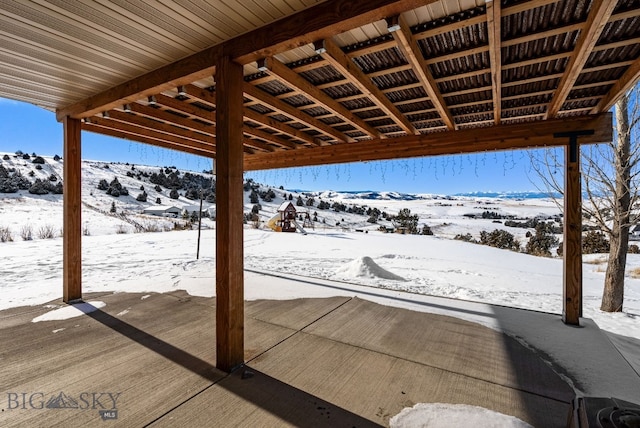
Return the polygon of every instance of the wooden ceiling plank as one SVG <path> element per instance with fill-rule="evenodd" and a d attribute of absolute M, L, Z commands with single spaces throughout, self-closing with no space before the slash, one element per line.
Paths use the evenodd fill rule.
<path fill-rule="evenodd" d="M 293 106 L 272 96 L 266 92 L 254 86 L 250 83 L 245 83 L 243 89 L 245 96 L 256 100 L 264 104 L 270 108 L 284 115 L 292 118 L 340 142 L 354 142 L 355 140 L 348 136 Z"/>
<path fill-rule="evenodd" d="M 640 57 L 632 64 L 628 68 L 620 79 L 619 79 L 591 112 L 591 114 L 595 114 L 607 111 L 613 107 L 613 106 L 622 95 L 631 90 L 640 78 Z"/>
<path fill-rule="evenodd" d="M 351 112 L 322 91 L 313 85 L 274 57 L 269 57 L 264 59 L 265 71 L 279 78 L 289 86 L 304 93 L 307 97 L 320 104 L 322 107 L 338 116 L 366 134 L 373 138 L 383 138 L 383 135 L 376 129 L 367 124 L 366 122 Z"/>
<path fill-rule="evenodd" d="M 581 144 L 605 142 L 612 138 L 612 114 L 606 113 L 600 115 L 513 124 L 505 124 L 493 126 L 406 136 L 392 139 L 378 139 L 364 141 L 347 145 L 341 144 L 279 154 L 272 154 L 245 156 L 244 165 L 247 171 L 252 170 L 332 164 L 359 161 L 367 161 L 467 153 L 474 153 L 486 151 L 520 149 L 566 144 L 565 140 L 553 138 L 553 133 L 583 130 L 595 130 L 594 135 L 582 137 Z"/>
<path fill-rule="evenodd" d="M 556 117 L 562 106 L 567 98 L 589 57 L 597 41 L 605 27 L 617 4 L 617 1 L 605 0 L 593 0 L 588 16 L 569 61 L 567 67 L 547 110 L 548 117 L 552 118 Z"/>
<path fill-rule="evenodd" d="M 338 72 L 349 79 L 352 84 L 381 109 L 408 134 L 417 134 L 418 132 L 408 120 L 387 97 L 353 61 L 345 55 L 343 51 L 338 47 L 332 39 L 328 38 L 323 40 L 321 46 L 318 51 L 322 57 L 328 61 Z"/>
<path fill-rule="evenodd" d="M 451 130 L 455 128 L 455 123 L 435 80 L 432 75 L 428 65 L 421 52 L 416 40 L 414 38 L 408 25 L 401 15 L 398 19 L 399 30 L 391 32 L 405 58 L 412 65 L 417 77 L 423 85 L 424 89 L 446 125 Z"/>

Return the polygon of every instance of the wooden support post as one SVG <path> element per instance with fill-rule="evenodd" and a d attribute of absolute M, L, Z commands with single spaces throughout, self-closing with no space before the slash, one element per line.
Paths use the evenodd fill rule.
<path fill-rule="evenodd" d="M 580 164 L 580 156 L 578 140 L 578 136 L 585 135 L 593 135 L 595 131 L 574 131 L 576 132 L 557 133 L 553 136 L 557 138 L 569 138 L 569 143 L 565 148 L 564 224 L 563 259 L 563 309 L 562 318 L 564 323 L 572 325 L 579 325 L 579 319 L 582 315 L 582 247 L 581 243 L 582 231 L 582 226 Z"/>
<path fill-rule="evenodd" d="M 216 191 L 217 195 L 216 268 L 216 342 L 217 368 L 229 372 L 244 363 L 244 293 L 243 270 L 243 94 L 243 67 L 224 56 L 216 66 L 216 87 L 217 121 Z"/>
<path fill-rule="evenodd" d="M 64 166 L 63 171 L 64 185 L 63 208 L 63 301 L 68 303 L 82 298 L 82 281 L 81 248 L 82 230 L 81 221 L 81 120 L 65 117 L 63 121 L 64 143 L 63 156 Z"/>

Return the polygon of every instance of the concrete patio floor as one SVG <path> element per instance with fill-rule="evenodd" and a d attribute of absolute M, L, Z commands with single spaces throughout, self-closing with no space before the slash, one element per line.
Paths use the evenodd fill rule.
<path fill-rule="evenodd" d="M 506 335 L 461 319 L 390 307 L 347 296 L 317 299 L 247 301 L 246 305 L 245 350 L 247 365 L 229 376 L 215 368 L 215 298 L 194 298 L 181 291 L 168 294 L 87 294 L 84 301 L 99 300 L 107 304 L 103 309 L 67 320 L 32 323 L 32 319 L 52 309 L 41 306 L 16 308 L 0 312 L 0 385 L 0 426 L 283 426 L 387 426 L 391 417 L 405 408 L 421 402 L 467 403 L 517 417 L 537 427 L 565 426 L 574 391 L 533 352 Z"/>

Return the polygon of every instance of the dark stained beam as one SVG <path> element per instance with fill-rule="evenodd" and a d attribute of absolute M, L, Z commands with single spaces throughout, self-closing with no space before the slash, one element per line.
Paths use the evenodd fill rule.
<path fill-rule="evenodd" d="M 217 147 L 216 172 L 217 211 L 216 230 L 216 366 L 223 371 L 230 372 L 244 363 L 244 288 L 243 265 L 243 117 L 243 68 L 228 57 L 222 57 L 217 64 L 216 81 L 217 85 L 216 98 Z"/>
<path fill-rule="evenodd" d="M 63 171 L 64 184 L 63 209 L 63 301 L 68 303 L 82 298 L 82 253 L 81 249 L 82 233 L 81 210 L 82 206 L 81 191 L 81 120 L 65 117 L 63 121 L 64 142 L 63 153 L 64 166 Z"/>
<path fill-rule="evenodd" d="M 566 143 L 553 138 L 554 133 L 576 131 L 591 129 L 595 130 L 594 135 L 581 137 L 581 144 L 596 143 L 610 141 L 612 134 L 612 115 L 608 113 L 598 115 L 514 124 L 505 124 L 491 127 L 442 132 L 415 136 L 407 136 L 390 139 L 371 140 L 348 144 L 339 144 L 283 153 L 257 154 L 245 158 L 245 171 L 319 165 L 364 161 L 407 158 L 425 156 L 472 153 L 497 150 L 507 150 L 562 145 Z"/>

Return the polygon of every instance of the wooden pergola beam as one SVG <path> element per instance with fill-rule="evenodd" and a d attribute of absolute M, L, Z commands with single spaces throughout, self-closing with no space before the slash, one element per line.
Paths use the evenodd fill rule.
<path fill-rule="evenodd" d="M 82 208 L 81 187 L 81 120 L 65 117 L 63 121 L 64 144 L 63 151 L 63 174 L 64 184 L 63 209 L 63 301 L 69 303 L 82 298 L 82 253 L 81 249 L 82 233 L 81 208 Z"/>
<path fill-rule="evenodd" d="M 373 138 L 385 138 L 377 129 L 372 127 L 363 120 L 343 106 L 295 72 L 274 57 L 269 57 L 259 61 L 259 68 L 263 71 L 279 79 L 288 86 L 305 94 L 306 97 L 317 103 L 325 109 L 349 123 L 369 136 Z"/>
<path fill-rule="evenodd" d="M 224 57 L 217 62 L 216 120 L 218 131 L 218 141 L 216 166 L 217 170 L 216 265 L 216 366 L 223 371 L 230 372 L 244 363 L 244 288 L 243 265 L 243 140 L 242 132 L 243 122 L 243 68 L 228 57 Z"/>
<path fill-rule="evenodd" d="M 501 119 L 501 88 L 502 84 L 501 57 L 501 9 L 500 0 L 488 0 L 486 4 L 487 32 L 488 30 L 489 50 L 490 64 L 491 74 L 494 123 L 499 126 Z"/>
<path fill-rule="evenodd" d="M 155 131 L 170 135 L 174 135 L 189 139 L 196 141 L 203 141 L 208 137 L 215 137 L 215 127 L 211 126 L 212 129 L 205 133 L 201 131 L 197 132 L 190 129 L 179 127 L 169 123 L 161 122 L 142 116 L 130 113 L 126 113 L 115 110 L 111 110 L 108 114 L 108 119 L 110 119 L 125 124 L 130 124 L 153 131 Z M 94 119 L 88 118 L 89 122 Z"/>
<path fill-rule="evenodd" d="M 197 141 L 194 136 L 187 138 L 179 136 L 175 134 L 168 134 L 154 129 L 150 129 L 144 126 L 135 125 L 129 122 L 120 122 L 115 120 L 111 120 L 107 118 L 93 117 L 86 119 L 85 125 L 92 125 L 96 128 L 116 130 L 132 136 L 139 136 L 147 138 L 151 141 L 158 141 L 173 144 L 179 149 L 186 147 L 192 147 L 201 151 L 215 153 L 215 144 L 216 140 L 214 137 L 202 135 Z"/>
<path fill-rule="evenodd" d="M 245 158 L 244 166 L 246 171 L 320 165 L 353 162 L 470 153 L 499 150 L 525 149 L 529 148 L 562 145 L 566 143 L 553 138 L 554 133 L 576 131 L 591 129 L 595 131 L 593 136 L 581 137 L 581 144 L 597 143 L 610 141 L 612 134 L 612 116 L 609 112 L 600 115 L 513 124 L 505 124 L 496 126 L 400 137 L 389 140 L 378 139 L 346 144 L 333 145 L 283 153 L 257 154 Z"/>
<path fill-rule="evenodd" d="M 263 115 L 255 111 L 245 107 L 243 111 L 244 118 L 280 133 L 288 135 L 310 146 L 317 146 L 321 145 L 315 138 L 282 122 L 276 120 L 268 116 Z"/>
<path fill-rule="evenodd" d="M 269 94 L 250 83 L 245 83 L 243 87 L 245 96 L 261 103 L 273 110 L 286 116 L 290 117 L 299 122 L 323 134 L 327 135 L 340 142 L 354 142 L 354 139 L 335 129 L 323 122 L 313 117 L 301 110 Z"/>
<path fill-rule="evenodd" d="M 301 145 L 282 138 L 277 135 L 269 133 L 260 129 L 244 125 L 242 128 L 242 132 L 245 134 L 250 135 L 263 140 L 268 141 L 277 145 L 285 149 L 293 150 L 298 149 L 302 147 Z"/>
<path fill-rule="evenodd" d="M 201 133 L 215 135 L 216 127 L 211 124 L 207 124 L 178 116 L 161 109 L 151 107 L 135 103 L 133 103 L 128 105 L 129 110 L 139 116 L 145 117 L 161 123 L 169 124 Z"/>
<path fill-rule="evenodd" d="M 200 150 L 189 145 L 187 146 L 182 146 L 177 144 L 151 138 L 136 134 L 132 134 L 122 131 L 116 129 L 108 128 L 89 123 L 82 123 L 82 130 L 121 139 L 155 146 L 209 158 L 215 158 L 215 151 L 211 150 Z"/>
<path fill-rule="evenodd" d="M 631 90 L 640 78 L 640 58 L 634 61 L 625 72 L 621 78 L 617 81 L 606 95 L 602 99 L 598 104 L 590 113 L 594 114 L 606 111 L 612 108 L 615 103 L 622 95 Z"/>
<path fill-rule="evenodd" d="M 408 61 L 412 65 L 417 77 L 422 84 L 432 103 L 438 112 L 448 129 L 452 130 L 455 129 L 455 123 L 443 97 L 425 59 L 422 54 L 415 38 L 403 17 L 393 17 L 387 20 L 388 28 L 393 29 L 392 34 L 398 45 L 398 47 Z"/>
<path fill-rule="evenodd" d="M 419 133 L 415 128 L 408 120 L 386 96 L 356 64 L 347 56 L 333 40 L 329 38 L 315 44 L 316 51 L 320 56 L 326 60 L 341 74 L 345 77 L 362 92 L 362 94 L 373 102 L 393 120 L 408 134 L 417 134 Z"/>
<path fill-rule="evenodd" d="M 573 87 L 589 57 L 592 51 L 614 10 L 617 2 L 609 0 L 594 0 L 591 5 L 587 20 L 584 25 L 563 76 L 556 90 L 547 110 L 547 117 L 551 118 L 555 118 L 562 107 Z"/>

